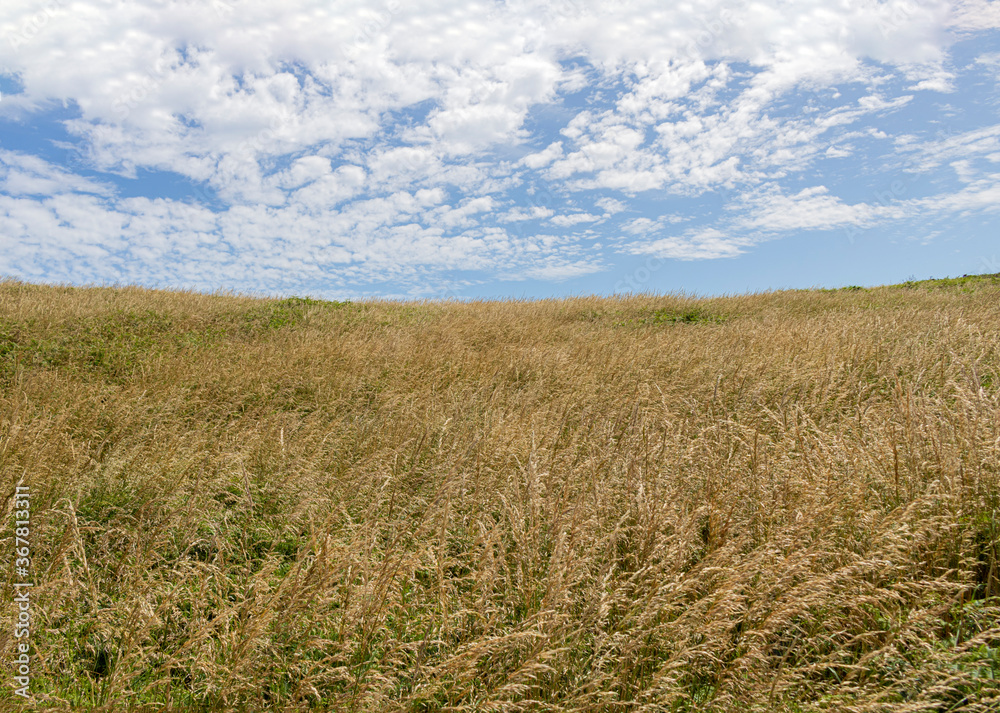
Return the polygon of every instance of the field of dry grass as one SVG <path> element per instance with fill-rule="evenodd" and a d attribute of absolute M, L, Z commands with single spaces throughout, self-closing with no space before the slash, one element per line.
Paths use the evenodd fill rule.
<path fill-rule="evenodd" d="M 795 291 L 698 300 L 675 296 L 466 303 L 341 303 L 105 288 L 79 289 L 0 282 L 0 467 L 6 506 L 0 548 L 13 562 L 14 485 L 29 484 L 32 495 L 32 693 L 39 704 L 62 707 L 201 710 L 476 711 L 997 711 L 1000 707 L 1000 286 L 995 278 L 837 291 Z M 13 572 L 3 573 L 0 705 L 13 706 Z"/>

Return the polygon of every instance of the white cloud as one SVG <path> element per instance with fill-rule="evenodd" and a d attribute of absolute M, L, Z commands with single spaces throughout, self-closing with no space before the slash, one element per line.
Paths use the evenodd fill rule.
<path fill-rule="evenodd" d="M 928 67 L 906 68 L 907 77 L 918 82 L 908 88 L 917 91 L 933 91 L 943 93 L 949 93 L 955 91 L 954 81 L 955 77 L 954 73 L 945 70 L 937 65 Z"/>
<path fill-rule="evenodd" d="M 456 208 L 444 205 L 429 211 L 429 218 L 432 222 L 445 228 L 464 227 L 471 227 L 474 223 L 471 216 L 493 209 L 493 199 L 487 196 L 466 201 L 463 205 Z"/>
<path fill-rule="evenodd" d="M 74 174 L 34 156 L 0 149 L 0 191 L 13 196 L 24 196 L 28 195 L 45 196 L 75 192 L 107 195 L 112 191 L 108 186 Z"/>
<path fill-rule="evenodd" d="M 669 225 L 678 223 L 683 221 L 682 216 L 672 215 L 663 215 L 654 220 L 647 217 L 636 218 L 626 223 L 622 226 L 622 230 L 630 235 L 645 236 L 664 230 Z"/>
<path fill-rule="evenodd" d="M 530 169 L 548 168 L 553 180 L 590 172 L 574 184 L 579 190 L 601 186 L 632 194 L 680 182 L 696 187 L 729 183 L 745 174 L 741 145 L 773 140 L 791 133 L 762 119 L 766 104 L 801 82 L 865 79 L 862 56 L 932 72 L 917 86 L 944 88 L 938 31 L 948 6 L 938 2 L 914 7 L 905 0 L 836 10 L 818 0 L 776 10 L 760 4 L 738 8 L 709 0 L 694 11 L 645 1 L 605 8 L 581 4 L 519 3 L 498 9 L 491 3 L 340 3 L 335 11 L 305 0 L 277 6 L 245 0 L 232 12 L 219 13 L 208 3 L 188 3 L 183 13 L 166 14 L 153 2 L 129 3 L 110 17 L 97 3 L 80 2 L 54 11 L 31 37 L 0 50 L 0 59 L 21 75 L 26 91 L 20 102 L 76 101 L 83 115 L 69 127 L 92 143 L 91 160 L 99 167 L 131 173 L 139 166 L 174 171 L 214 186 L 226 200 L 277 204 L 282 199 L 265 185 L 267 173 L 248 164 L 324 145 L 330 158 L 354 140 L 377 137 L 386 113 L 429 100 L 429 114 L 400 135 L 411 147 L 378 147 L 370 155 L 386 168 L 395 152 L 398 171 L 417 174 L 443 159 L 527 139 L 524 122 L 531 107 L 552 101 L 557 91 L 576 91 L 593 79 L 580 68 L 560 68 L 557 59 L 570 50 L 584 54 L 599 70 L 636 78 L 611 113 L 582 112 L 562 133 L 579 144 L 571 153 L 559 141 L 521 160 Z M 724 117 L 712 117 L 718 94 L 733 82 L 730 61 L 753 63 L 763 69 Z M 5 4 L 2 26 L 18 38 L 36 7 L 17 2 Z M 783 163 L 799 161 L 800 148 L 755 153 Z M 660 145 L 646 145 L 645 129 L 656 123 Z"/>
<path fill-rule="evenodd" d="M 920 215 L 991 211 L 999 129 L 985 126 L 928 142 L 926 130 L 896 138 L 887 150 L 913 174 L 949 165 L 963 186 L 926 197 L 849 203 L 824 186 L 786 191 L 782 179 L 806 175 L 822 158 L 861 158 L 874 139 L 888 138 L 886 121 L 896 112 L 914 112 L 915 91 L 955 92 L 960 80 L 948 54 L 956 36 L 999 26 L 996 2 L 928 0 L 851 3 L 701 0 L 693 4 L 552 2 L 548 0 L 368 2 L 226 0 L 226 11 L 211 2 L 142 0 L 116 5 L 84 0 L 47 6 L 12 0 L 0 6 L 0 66 L 23 92 L 3 97 L 2 117 L 20 121 L 62 106 L 83 167 L 108 175 L 108 181 L 83 176 L 24 152 L 0 151 L 4 269 L 27 274 L 46 263 L 53 278 L 133 275 L 208 284 L 219 275 L 273 285 L 316 278 L 342 287 L 360 280 L 399 280 L 401 293 L 425 283 L 421 269 L 471 266 L 494 273 L 556 279 L 603 264 L 580 249 L 577 236 L 523 234 L 528 220 L 545 220 L 554 234 L 590 222 L 595 232 L 614 214 L 629 213 L 620 233 L 640 251 L 680 260 L 736 256 L 765 235 L 903 220 L 902 209 Z M 218 201 L 213 210 L 160 197 L 120 198 L 114 186 L 145 171 L 168 172 L 209 188 Z M 727 215 L 707 215 L 707 225 L 672 235 L 676 197 L 699 199 L 721 189 L 735 189 Z M 547 187 L 546 205 L 518 205 L 512 191 Z M 995 67 L 995 55 L 984 54 L 978 66 Z"/>
<path fill-rule="evenodd" d="M 570 262 L 564 262 L 556 258 L 552 258 L 540 264 L 526 270 L 521 274 L 522 278 L 540 279 L 557 282 L 593 274 L 606 269 L 602 264 L 593 261 L 585 260 Z"/>
<path fill-rule="evenodd" d="M 959 0 L 951 6 L 947 24 L 954 29 L 968 31 L 979 31 L 1000 28 L 1000 4 L 995 0 Z"/>
<path fill-rule="evenodd" d="M 742 237 L 732 237 L 714 228 L 708 228 L 690 232 L 682 236 L 670 236 L 647 242 L 633 243 L 628 251 L 634 254 L 642 254 L 663 258 L 687 261 L 735 257 L 744 252 L 744 248 L 752 244 L 752 240 Z"/>
<path fill-rule="evenodd" d="M 774 231 L 823 230 L 850 225 L 865 225 L 873 222 L 876 217 L 902 217 L 903 213 L 898 206 L 884 206 L 874 207 L 868 204 L 846 204 L 837 197 L 829 194 L 825 185 L 807 188 L 792 196 L 787 196 L 777 191 L 772 191 L 750 198 L 750 211 L 735 222 L 739 227 L 746 230 Z"/>
<path fill-rule="evenodd" d="M 967 215 L 971 213 L 984 211 L 994 213 L 1000 211 L 1000 174 L 992 174 L 984 178 L 976 181 L 956 192 L 936 195 L 931 197 L 910 200 L 906 203 L 908 207 L 923 214 L 938 216 L 952 214 Z"/>
<path fill-rule="evenodd" d="M 503 222 L 512 222 L 548 218 L 554 214 L 554 210 L 541 206 L 534 206 L 529 209 L 519 207 L 513 208 L 498 218 Z"/>
<path fill-rule="evenodd" d="M 659 222 L 649 218 L 641 217 L 632 220 L 622 226 L 622 230 L 627 233 L 634 235 L 645 235 L 653 232 L 662 226 Z"/>
<path fill-rule="evenodd" d="M 555 92 L 581 89 L 586 75 L 579 69 L 561 69 L 556 60 L 568 50 L 580 50 L 605 71 L 627 66 L 639 81 L 618 103 L 617 112 L 644 122 L 666 116 L 671 101 L 687 96 L 694 85 L 727 70 L 724 63 L 710 69 L 705 60 L 736 60 L 772 68 L 757 92 L 763 97 L 806 78 L 857 69 L 856 58 L 867 54 L 881 61 L 932 64 L 942 56 L 938 34 L 946 4 L 892 0 L 876 7 L 857 6 L 838 10 L 816 0 L 777 10 L 761 4 L 737 8 L 709 0 L 694 11 L 647 1 L 603 7 L 572 3 L 569 12 L 546 2 L 517 3 L 493 13 L 493 3 L 339 3 L 336 10 L 304 0 L 280 5 L 244 0 L 222 14 L 209 3 L 186 3 L 182 13 L 164 13 L 157 2 L 134 2 L 109 15 L 96 1 L 57 7 L 29 38 L 23 28 L 39 10 L 31 3 L 6 2 L 0 21 L 7 35 L 19 41 L 0 48 L 0 58 L 22 76 L 28 97 L 77 100 L 84 124 L 123 125 L 130 129 L 112 154 L 141 154 L 145 146 L 178 147 L 178 139 L 201 150 L 236 151 L 247 143 L 254 156 L 376 134 L 382 112 L 430 99 L 436 103 L 424 124 L 413 128 L 410 141 L 432 144 L 435 151 L 471 151 L 497 141 L 517 139 L 529 107 L 552 100 Z M 275 133 L 252 146 L 269 129 Z M 551 26 L 538 18 L 559 19 Z"/>
<path fill-rule="evenodd" d="M 277 176 L 276 182 L 278 186 L 288 189 L 297 188 L 331 174 L 330 159 L 319 156 L 310 156 L 296 159 L 291 167 Z"/>
<path fill-rule="evenodd" d="M 554 160 L 562 156 L 562 142 L 553 142 L 543 151 L 526 156 L 520 161 L 526 166 L 533 169 L 537 169 L 548 165 Z"/>
<path fill-rule="evenodd" d="M 475 217 L 492 210 L 495 201 L 488 196 L 465 200 L 456 206 L 439 203 L 446 197 L 442 189 L 423 189 L 412 194 L 401 191 L 384 197 L 353 201 L 341 211 L 307 210 L 304 205 L 235 205 L 218 213 L 206 207 L 166 199 L 120 198 L 75 192 L 59 193 L 41 200 L 0 194 L 0 273 L 35 276 L 42 264 L 48 280 L 85 282 L 136 281 L 140 283 L 210 288 L 221 280 L 233 285 L 293 289 L 310 281 L 322 282 L 327 290 L 346 290 L 358 282 L 392 281 L 402 286 L 418 283 L 422 271 L 444 269 L 503 270 L 515 276 L 543 262 L 554 277 L 582 271 L 573 238 L 550 235 L 511 236 L 499 228 L 477 228 Z M 330 177 L 325 176 L 297 191 L 311 190 Z M 43 174 L 56 170 L 44 163 L 36 168 Z M 343 167 L 332 175 L 352 172 L 351 167 Z"/>
<path fill-rule="evenodd" d="M 575 213 L 566 215 L 558 215 L 551 218 L 550 222 L 561 227 L 566 227 L 576 225 L 580 223 L 590 222 L 594 222 L 602 220 L 601 216 L 585 213 Z"/>
<path fill-rule="evenodd" d="M 915 137 L 909 137 L 900 143 L 900 152 L 907 157 L 906 170 L 914 172 L 927 172 L 947 163 L 962 159 L 974 159 L 987 158 L 1000 150 L 1000 124 L 995 124 L 970 131 L 958 132 L 943 131 L 940 138 L 921 141 Z"/>
<path fill-rule="evenodd" d="M 627 209 L 627 205 L 623 202 L 609 197 L 603 197 L 595 200 L 595 205 L 605 211 L 606 215 L 613 215 L 624 211 Z"/>
<path fill-rule="evenodd" d="M 689 231 L 683 236 L 635 243 L 632 250 L 667 257 L 685 255 L 701 257 L 707 255 L 730 256 L 759 241 L 772 239 L 776 236 L 803 231 L 827 231 L 837 229 L 862 229 L 893 223 L 913 222 L 923 224 L 936 219 L 947 220 L 979 213 L 995 213 L 1000 211 L 1000 173 L 993 173 L 973 181 L 967 177 L 967 185 L 958 191 L 919 198 L 906 198 L 910 186 L 901 179 L 895 179 L 882 189 L 873 192 L 872 201 L 849 204 L 830 194 L 825 186 L 816 186 L 802 190 L 794 195 L 786 195 L 774 186 L 744 197 L 742 209 L 737 215 L 719 222 L 719 226 L 697 231 Z M 659 231 L 661 226 L 650 222 L 635 221 L 634 234 L 647 236 Z"/>

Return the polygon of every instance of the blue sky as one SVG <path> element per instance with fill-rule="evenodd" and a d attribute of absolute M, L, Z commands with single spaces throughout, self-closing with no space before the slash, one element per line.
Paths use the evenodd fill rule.
<path fill-rule="evenodd" d="M 46 4 L 6 0 L 0 14 L 0 274 L 34 282 L 150 286 L 339 298 L 542 297 L 641 291 L 728 294 L 777 288 L 881 283 L 1000 270 L 1000 2 L 913 0 L 715 2 L 454 1 L 282 2 L 247 0 L 52 1 Z"/>

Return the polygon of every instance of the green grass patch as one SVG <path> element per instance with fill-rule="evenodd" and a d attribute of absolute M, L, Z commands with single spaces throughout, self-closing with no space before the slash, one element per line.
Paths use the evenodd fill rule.
<path fill-rule="evenodd" d="M 982 287 L 1000 285 L 1000 272 L 991 274 L 965 275 L 959 277 L 918 280 L 909 280 L 905 282 L 887 286 L 894 288 L 919 289 L 947 289 L 956 288 L 964 292 L 969 292 Z"/>
<path fill-rule="evenodd" d="M 311 313 L 350 308 L 354 304 L 348 301 L 342 302 L 318 300 L 309 298 L 290 297 L 283 299 L 268 301 L 244 311 L 233 313 L 234 321 L 238 322 L 245 333 L 256 334 L 300 325 Z"/>
<path fill-rule="evenodd" d="M 667 325 L 686 324 L 690 325 L 697 324 L 721 324 L 727 321 L 728 316 L 711 311 L 703 307 L 692 306 L 690 307 L 662 308 L 651 310 L 642 310 L 634 317 L 617 322 L 619 326 L 632 325 Z"/>

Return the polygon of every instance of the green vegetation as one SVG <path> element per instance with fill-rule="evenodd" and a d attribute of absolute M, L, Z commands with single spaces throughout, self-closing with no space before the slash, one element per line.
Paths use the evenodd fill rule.
<path fill-rule="evenodd" d="M 1000 273 L 993 274 L 965 275 L 960 277 L 919 280 L 910 280 L 892 287 L 911 288 L 939 289 L 946 288 L 958 288 L 963 291 L 970 292 L 978 288 L 990 285 L 1000 285 Z"/>

